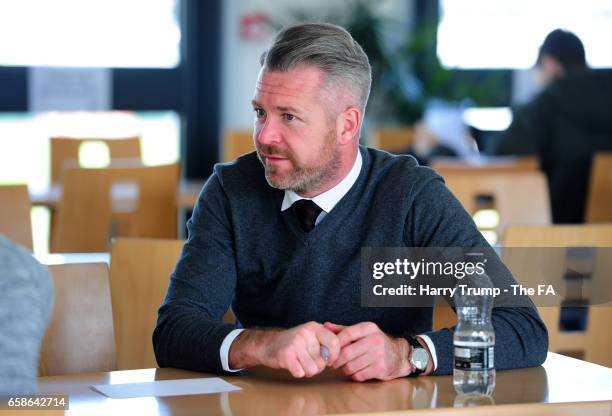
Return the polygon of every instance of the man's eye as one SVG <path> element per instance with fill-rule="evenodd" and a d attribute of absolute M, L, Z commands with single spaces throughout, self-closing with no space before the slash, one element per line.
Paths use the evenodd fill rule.
<path fill-rule="evenodd" d="M 255 108 L 254 110 L 257 118 L 261 118 L 265 116 L 265 111 L 263 109 L 259 108 Z"/>
<path fill-rule="evenodd" d="M 286 120 L 288 121 L 292 121 L 296 119 L 296 117 L 294 115 L 290 114 L 286 113 L 288 114 L 285 114 Z"/>

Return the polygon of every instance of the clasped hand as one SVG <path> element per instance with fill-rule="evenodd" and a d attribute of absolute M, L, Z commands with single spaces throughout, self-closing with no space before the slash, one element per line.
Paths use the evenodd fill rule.
<path fill-rule="evenodd" d="M 363 322 L 348 327 L 327 322 L 322 325 L 316 322 L 309 322 L 290 329 L 276 332 L 274 338 L 269 340 L 261 363 L 272 368 L 286 368 L 295 378 L 311 377 L 322 372 L 327 367 L 340 368 L 344 374 L 356 381 L 363 381 L 372 379 L 389 380 L 411 374 L 411 366 L 408 360 L 409 346 L 406 340 L 399 338 L 392 338 L 387 335 L 373 322 Z M 321 346 L 325 346 L 330 353 L 326 363 L 321 353 Z"/>

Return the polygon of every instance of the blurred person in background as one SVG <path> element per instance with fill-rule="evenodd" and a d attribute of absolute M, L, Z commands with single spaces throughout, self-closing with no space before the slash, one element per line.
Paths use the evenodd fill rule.
<path fill-rule="evenodd" d="M 0 234 L 0 395 L 19 394 L 27 394 L 36 392 L 40 345 L 52 310 L 53 291 L 51 279 L 48 273 L 34 258 L 31 253 L 13 243 Z"/>
<path fill-rule="evenodd" d="M 610 74 L 590 70 L 586 62 L 584 45 L 576 35 L 565 30 L 557 29 L 548 34 L 540 48 L 536 66 L 540 82 L 544 84 L 542 91 L 531 101 L 514 113 L 514 120 L 497 145 L 495 153 L 499 155 L 537 155 L 542 169 L 548 177 L 553 218 L 554 223 L 579 223 L 583 221 L 592 158 L 595 153 L 601 151 L 612 151 L 612 119 L 610 111 L 612 107 L 612 78 Z"/>
<path fill-rule="evenodd" d="M 440 157 L 452 157 L 460 159 L 468 159 L 478 156 L 479 152 L 476 143 L 462 117 L 463 108 L 439 102 L 433 101 L 427 107 L 421 120 L 415 126 L 415 132 L 411 147 L 404 152 L 415 157 L 421 165 L 430 165 L 433 159 Z"/>

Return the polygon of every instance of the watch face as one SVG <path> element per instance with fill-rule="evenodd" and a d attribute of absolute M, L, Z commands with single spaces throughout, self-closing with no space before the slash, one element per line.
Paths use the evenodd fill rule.
<path fill-rule="evenodd" d="M 424 371 L 427 367 L 429 359 L 428 353 L 425 349 L 421 348 L 414 348 L 412 355 L 411 360 L 417 369 Z"/>

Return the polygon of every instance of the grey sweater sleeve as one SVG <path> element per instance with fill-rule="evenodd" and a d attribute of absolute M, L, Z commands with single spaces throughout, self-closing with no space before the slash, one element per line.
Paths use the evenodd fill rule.
<path fill-rule="evenodd" d="M 213 174 L 204 186 L 187 226 L 189 235 L 177 264 L 171 276 L 167 295 L 158 312 L 158 322 L 153 334 L 153 345 L 158 364 L 162 367 L 168 366 L 199 371 L 223 372 L 219 352 L 223 339 L 237 326 L 221 322 L 223 317 L 232 301 L 236 286 L 236 262 L 229 210 L 229 203 L 216 174 Z"/>
<path fill-rule="evenodd" d="M 419 190 L 409 214 L 406 226 L 407 244 L 417 247 L 490 247 L 477 229 L 472 219 L 460 203 L 446 187 L 441 179 L 437 178 L 429 181 Z M 548 337 L 547 330 L 532 302 L 526 298 L 526 307 L 494 307 L 492 317 L 493 326 L 496 334 L 495 365 L 498 370 L 542 365 L 546 357 L 548 346 Z M 437 368 L 434 374 L 451 374 L 453 366 L 453 327 L 424 333 L 434 342 L 437 358 Z M 498 270 L 514 283 L 514 278 L 500 260 Z M 494 284 L 498 276 L 491 276 Z"/>
<path fill-rule="evenodd" d="M 25 249 L 15 245 L 0 234 L 0 394 L 32 393 L 36 391 L 40 344 L 52 309 L 53 293 L 52 283 L 48 273 Z"/>

